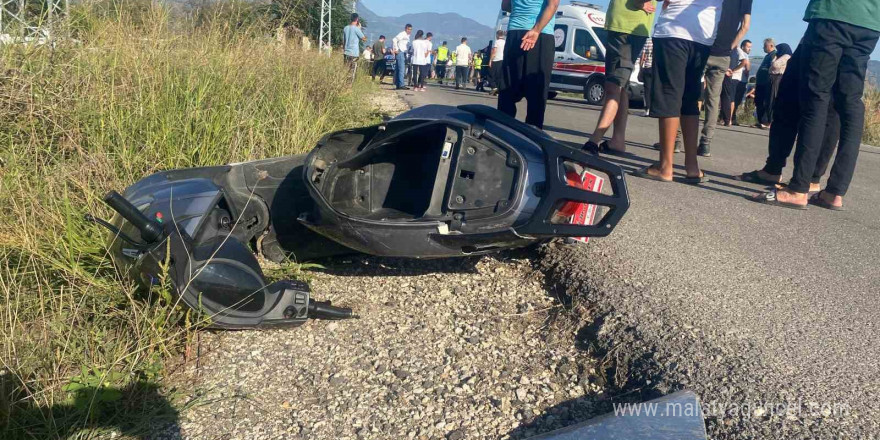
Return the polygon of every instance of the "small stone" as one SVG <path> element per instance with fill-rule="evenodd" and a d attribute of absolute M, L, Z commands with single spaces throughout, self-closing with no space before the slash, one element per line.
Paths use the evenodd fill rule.
<path fill-rule="evenodd" d="M 465 433 L 464 429 L 460 428 L 450 432 L 447 436 L 447 440 L 463 440 L 465 437 Z"/>
<path fill-rule="evenodd" d="M 404 370 L 400 369 L 395 369 L 394 371 L 393 369 L 393 374 L 400 379 L 405 379 L 409 377 L 410 373 Z"/>
<path fill-rule="evenodd" d="M 525 401 L 528 396 L 528 392 L 526 389 L 521 387 L 516 389 L 515 393 L 517 400 L 524 401 Z"/>

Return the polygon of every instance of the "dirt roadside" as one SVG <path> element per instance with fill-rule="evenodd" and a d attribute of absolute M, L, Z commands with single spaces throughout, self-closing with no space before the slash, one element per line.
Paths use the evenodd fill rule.
<path fill-rule="evenodd" d="M 201 337 L 201 357 L 182 374 L 192 390 L 178 422 L 157 432 L 154 438 L 274 438 L 351 439 L 374 438 L 465 439 L 526 438 L 589 418 L 611 409 L 608 389 L 628 400 L 638 400 L 641 393 L 615 386 L 619 373 L 612 357 L 584 338 L 591 311 L 587 304 L 573 304 L 564 283 L 545 278 L 539 258 L 553 246 L 464 259 L 425 261 L 360 256 L 322 261 L 323 268 L 307 274 L 316 298 L 353 307 L 362 319 L 338 322 L 314 321 L 292 330 L 203 333 Z M 381 93 L 368 101 L 382 114 L 393 115 L 408 108 L 394 93 Z M 596 362 L 593 351 L 603 356 Z"/>

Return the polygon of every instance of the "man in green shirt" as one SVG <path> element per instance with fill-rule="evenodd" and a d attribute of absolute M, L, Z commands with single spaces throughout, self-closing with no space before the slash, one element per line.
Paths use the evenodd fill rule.
<path fill-rule="evenodd" d="M 385 58 L 386 52 L 386 48 L 385 43 L 386 39 L 384 35 L 380 35 L 379 39 L 375 42 L 372 47 L 374 59 L 373 64 L 373 68 L 371 74 L 372 80 L 375 80 L 378 73 L 380 76 L 380 83 L 383 81 L 386 73 L 386 62 Z"/>
<path fill-rule="evenodd" d="M 757 200 L 767 204 L 805 210 L 808 203 L 834 210 L 840 210 L 854 172 L 865 122 L 862 98 L 865 84 L 867 64 L 880 36 L 880 0 L 810 0 L 804 18 L 809 24 L 799 49 L 804 51 L 803 61 L 799 66 L 800 121 L 798 129 L 793 176 L 787 187 L 762 194 Z M 811 197 L 807 195 L 821 149 L 832 92 L 834 96 L 833 103 L 840 117 L 841 127 L 837 155 L 825 189 Z"/>
<path fill-rule="evenodd" d="M 583 148 L 592 153 L 621 153 L 625 151 L 625 136 L 629 99 L 627 91 L 628 83 L 636 62 L 649 35 L 654 20 L 655 2 L 651 0 L 611 0 L 608 11 L 605 28 L 608 32 L 606 47 L 605 72 L 605 100 L 594 132 Z M 614 130 L 610 142 L 601 142 L 606 132 L 614 123 Z"/>

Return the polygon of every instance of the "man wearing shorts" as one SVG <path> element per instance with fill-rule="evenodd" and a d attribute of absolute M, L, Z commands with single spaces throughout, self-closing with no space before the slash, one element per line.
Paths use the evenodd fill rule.
<path fill-rule="evenodd" d="M 555 54 L 554 23 L 560 0 L 502 0 L 502 10 L 510 13 L 507 34 L 507 42 L 504 48 L 502 67 L 502 85 L 498 100 L 498 110 L 515 118 L 517 110 L 516 104 L 524 98 L 528 101 L 525 122 L 538 128 L 543 128 L 547 99 Z"/>
<path fill-rule="evenodd" d="M 673 2 L 666 0 L 656 22 L 653 35 L 654 53 L 654 79 L 650 115 L 659 119 L 659 129 L 661 149 L 659 162 L 635 172 L 637 176 L 665 182 L 673 181 L 673 161 L 676 133 L 681 127 L 685 151 L 686 183 L 697 184 L 705 181 L 705 176 L 700 169 L 697 158 L 700 108 L 698 104 L 702 91 L 701 81 L 709 54 L 716 37 L 723 0 L 680 0 Z"/>
<path fill-rule="evenodd" d="M 629 101 L 627 86 L 635 65 L 650 33 L 650 27 L 654 20 L 655 2 L 651 0 L 610 0 L 605 28 L 608 32 L 606 47 L 605 85 L 605 102 L 601 111 L 598 122 L 591 137 L 582 148 L 592 153 L 621 153 L 626 151 L 625 135 Z M 613 136 L 609 142 L 603 142 L 604 133 L 611 127 L 613 122 L 614 126 Z"/>

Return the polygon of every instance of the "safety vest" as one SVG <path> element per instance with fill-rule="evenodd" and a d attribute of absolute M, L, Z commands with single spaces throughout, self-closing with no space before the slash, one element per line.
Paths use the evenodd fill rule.
<path fill-rule="evenodd" d="M 474 69 L 476 70 L 480 70 L 482 65 L 482 58 L 480 57 L 475 57 L 474 60 Z"/>
<path fill-rule="evenodd" d="M 452 56 L 452 60 L 453 64 L 456 64 L 457 62 L 457 53 L 453 52 Z"/>
<path fill-rule="evenodd" d="M 448 57 L 448 47 L 444 46 L 442 46 L 438 48 L 438 53 L 437 55 L 438 61 L 446 61 Z"/>

